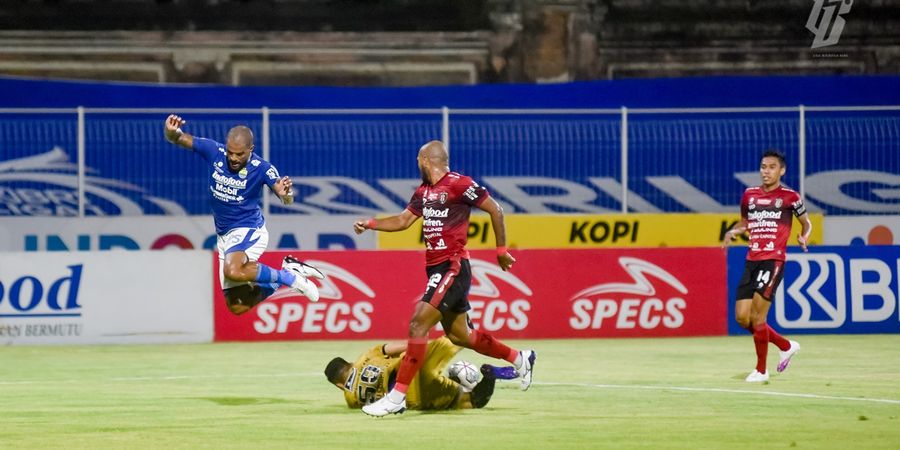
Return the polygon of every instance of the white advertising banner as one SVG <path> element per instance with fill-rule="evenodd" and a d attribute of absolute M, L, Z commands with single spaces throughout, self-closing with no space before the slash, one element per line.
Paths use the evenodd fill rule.
<path fill-rule="evenodd" d="M 126 216 L 122 217 L 50 218 L 8 217 L 0 221 L 0 251 L 78 251 L 184 249 L 215 249 L 216 238 L 212 216 Z M 321 216 L 275 215 L 267 218 L 266 226 L 269 232 L 269 250 L 366 249 L 375 249 L 375 233 L 355 234 L 352 229 L 352 223 L 362 217 L 345 216 L 337 217 Z"/>
<path fill-rule="evenodd" d="M 824 245 L 900 245 L 900 215 L 881 215 L 879 216 L 839 216 L 825 217 L 824 230 Z"/>
<path fill-rule="evenodd" d="M 208 251 L 148 252 L 112 252 L 14 252 L 0 253 L 0 344 L 115 344 L 138 343 L 202 343 L 211 341 L 213 334 L 212 285 L 212 253 Z"/>

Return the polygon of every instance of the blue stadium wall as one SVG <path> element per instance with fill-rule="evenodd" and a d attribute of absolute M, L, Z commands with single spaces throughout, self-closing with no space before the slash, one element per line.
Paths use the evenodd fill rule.
<path fill-rule="evenodd" d="M 621 211 L 621 124 L 619 114 L 456 114 L 458 108 L 628 108 L 827 105 L 831 106 L 900 104 L 900 77 L 725 77 L 605 81 L 547 85 L 495 85 L 413 88 L 370 88 L 171 86 L 0 79 L 0 107 L 164 108 L 164 112 L 192 108 L 423 108 L 450 107 L 451 168 L 474 176 L 514 213 L 599 213 Z M 631 212 L 733 212 L 745 186 L 758 182 L 757 167 L 760 153 L 771 146 L 784 150 L 790 164 L 784 183 L 799 187 L 799 125 L 797 110 L 747 113 L 704 114 L 676 112 L 629 115 L 628 204 Z M 402 209 L 408 197 L 406 181 L 418 179 L 414 156 L 421 143 L 441 137 L 441 114 L 272 114 L 270 121 L 271 160 L 282 173 L 304 178 L 298 185 L 300 197 L 292 210 L 272 206 L 277 214 L 349 214 L 392 213 Z M 190 153 L 174 151 L 162 138 L 163 111 L 119 113 L 90 112 L 85 119 L 88 215 L 126 215 L 121 206 L 130 201 L 130 214 L 208 214 L 203 163 Z M 809 112 L 806 116 L 806 190 L 810 210 L 835 215 L 900 213 L 900 111 Z M 70 215 L 75 181 L 74 164 L 77 145 L 77 119 L 74 113 L 28 114 L 0 114 L 0 215 Z M 189 133 L 222 140 L 229 127 L 242 122 L 260 133 L 263 121 L 259 112 L 219 114 L 186 114 Z M 42 209 L 49 197 L 68 208 Z M 14 195 L 17 189 L 30 189 L 40 195 Z"/>
<path fill-rule="evenodd" d="M 524 84 L 506 84 L 462 86 L 390 88 L 292 87 L 236 87 L 193 85 L 165 85 L 24 80 L 0 77 L 0 107 L 195 107 L 346 108 L 430 108 L 446 106 L 453 108 L 591 108 L 627 106 L 631 108 L 682 107 L 727 107 L 819 105 L 900 105 L 900 76 L 823 76 L 819 77 L 711 77 L 598 81 L 540 85 Z"/>

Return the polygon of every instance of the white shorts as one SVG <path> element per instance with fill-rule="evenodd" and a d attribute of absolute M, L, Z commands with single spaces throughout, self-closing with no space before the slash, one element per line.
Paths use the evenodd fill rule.
<path fill-rule="evenodd" d="M 225 255 L 237 251 L 241 251 L 245 253 L 250 261 L 257 261 L 266 249 L 269 236 L 266 228 L 263 226 L 257 229 L 253 228 L 237 228 L 230 230 L 224 235 L 217 235 L 217 245 L 219 264 L 219 279 L 222 290 L 253 282 L 238 282 L 225 279 L 224 272 Z"/>

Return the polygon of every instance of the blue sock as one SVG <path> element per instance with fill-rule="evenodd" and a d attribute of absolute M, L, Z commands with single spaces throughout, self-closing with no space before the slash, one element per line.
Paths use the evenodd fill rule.
<path fill-rule="evenodd" d="M 260 263 L 258 266 L 258 272 L 255 281 L 261 284 L 266 283 L 271 283 L 279 280 L 278 273 L 273 269 L 265 265 Z"/>
<path fill-rule="evenodd" d="M 277 278 L 277 282 L 283 284 L 281 285 L 290 286 L 295 281 L 296 277 L 296 273 L 283 269 L 276 272 Z"/>

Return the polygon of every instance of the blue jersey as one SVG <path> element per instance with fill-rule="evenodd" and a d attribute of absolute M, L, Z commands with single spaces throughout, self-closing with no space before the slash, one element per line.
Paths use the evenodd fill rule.
<path fill-rule="evenodd" d="M 225 153 L 225 146 L 215 140 L 194 137 L 192 149 L 212 166 L 209 179 L 210 202 L 212 207 L 217 235 L 223 235 L 232 229 L 245 227 L 258 228 L 264 225 L 264 219 L 260 209 L 262 189 L 264 184 L 272 187 L 279 178 L 278 170 L 268 162 L 252 153 L 245 167 L 236 173 L 230 171 Z"/>

